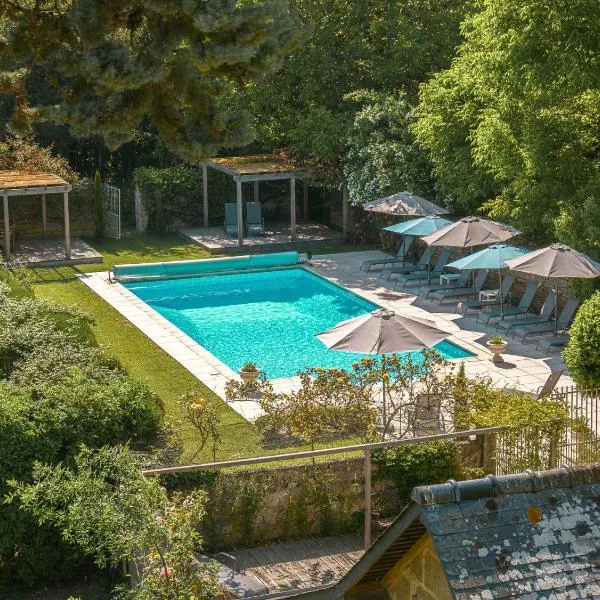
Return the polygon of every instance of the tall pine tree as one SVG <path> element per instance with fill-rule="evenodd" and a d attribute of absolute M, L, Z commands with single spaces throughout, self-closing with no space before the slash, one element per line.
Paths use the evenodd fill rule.
<path fill-rule="evenodd" d="M 285 0 L 75 0 L 6 0 L 0 4 L 0 92 L 12 96 L 12 125 L 13 129 L 24 130 L 35 120 L 48 120 L 68 125 L 74 136 L 100 136 L 112 150 L 130 140 L 143 118 L 147 116 L 170 148 L 189 162 L 214 154 L 220 147 L 245 145 L 251 138 L 244 112 L 228 110 L 221 101 L 224 92 L 275 70 L 296 36 L 296 24 Z"/>

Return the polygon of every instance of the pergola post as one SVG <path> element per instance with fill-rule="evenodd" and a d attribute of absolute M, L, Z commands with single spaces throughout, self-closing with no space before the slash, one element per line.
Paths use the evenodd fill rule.
<path fill-rule="evenodd" d="M 66 258 L 68 261 L 71 257 L 71 247 L 70 228 L 69 205 L 69 194 L 66 190 L 63 194 L 64 225 L 65 249 L 66 254 Z"/>
<path fill-rule="evenodd" d="M 47 235 L 47 211 L 46 194 L 42 194 L 42 224 L 43 238 L 46 239 Z"/>
<path fill-rule="evenodd" d="M 203 224 L 206 229 L 208 226 L 208 188 L 207 173 L 208 171 L 206 163 L 202 163 L 202 169 L 203 191 Z"/>
<path fill-rule="evenodd" d="M 3 196 L 3 206 L 4 228 L 4 241 L 3 245 L 4 255 L 6 259 L 9 259 L 11 250 L 9 211 L 8 193 L 5 192 Z"/>
<path fill-rule="evenodd" d="M 304 221 L 308 221 L 308 186 L 306 180 L 302 180 L 303 188 L 303 215 Z"/>
<path fill-rule="evenodd" d="M 364 547 L 366 551 L 371 546 L 371 525 L 372 509 L 371 504 L 372 484 L 371 449 L 365 449 L 364 454 L 364 524 Z"/>
<path fill-rule="evenodd" d="M 242 183 L 239 178 L 236 182 L 236 192 L 237 214 L 237 219 L 238 241 L 239 246 L 243 246 L 243 216 L 242 193 Z"/>
<path fill-rule="evenodd" d="M 296 238 L 296 205 L 295 188 L 295 184 L 296 180 L 292 177 L 290 180 L 290 195 L 291 227 L 290 226 L 292 240 Z"/>
<path fill-rule="evenodd" d="M 259 202 L 259 183 L 258 181 L 254 181 L 253 188 L 254 188 L 254 192 L 253 196 L 254 202 Z"/>
<path fill-rule="evenodd" d="M 349 212 L 348 201 L 348 193 L 347 186 L 343 183 L 342 190 L 342 223 L 343 235 L 344 241 L 347 237 L 348 231 Z"/>

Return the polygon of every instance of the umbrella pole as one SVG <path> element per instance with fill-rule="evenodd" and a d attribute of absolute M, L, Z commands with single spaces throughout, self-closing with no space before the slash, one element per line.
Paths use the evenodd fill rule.
<path fill-rule="evenodd" d="M 502 283 L 501 270 L 499 266 L 498 270 L 499 286 L 500 306 L 500 318 L 502 321 L 503 317 L 503 296 Z"/>
<path fill-rule="evenodd" d="M 554 317 L 555 321 L 554 334 L 555 339 L 557 337 L 558 315 L 558 280 L 555 287 L 555 300 Z"/>
<path fill-rule="evenodd" d="M 385 434 L 387 414 L 386 405 L 386 389 L 384 369 L 385 354 L 383 354 L 381 360 L 382 388 L 382 410 L 383 430 L 382 439 L 385 439 Z"/>

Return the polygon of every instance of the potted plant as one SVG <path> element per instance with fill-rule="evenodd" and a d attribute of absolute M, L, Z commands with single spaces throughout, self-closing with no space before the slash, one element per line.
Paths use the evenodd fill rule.
<path fill-rule="evenodd" d="M 500 335 L 493 335 L 489 340 L 486 345 L 493 353 L 491 361 L 495 363 L 503 362 L 503 359 L 501 355 L 506 349 L 508 344 Z"/>
<path fill-rule="evenodd" d="M 251 362 L 246 362 L 248 363 L 243 364 L 239 372 L 240 376 L 243 381 L 253 381 L 257 380 L 258 376 L 259 376 L 260 372 L 255 363 Z"/>

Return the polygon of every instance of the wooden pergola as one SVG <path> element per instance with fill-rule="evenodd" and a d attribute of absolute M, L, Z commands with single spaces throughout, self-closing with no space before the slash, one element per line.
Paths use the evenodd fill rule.
<path fill-rule="evenodd" d="M 0 171 L 0 193 L 3 199 L 3 218 L 4 224 L 3 253 L 6 259 L 10 258 L 11 250 L 11 231 L 9 209 L 9 197 L 15 197 L 33 195 L 41 195 L 42 203 L 42 224 L 44 238 L 47 234 L 47 224 L 46 195 L 51 194 L 63 194 L 65 251 L 67 260 L 71 258 L 70 222 L 69 215 L 69 193 L 72 189 L 70 184 L 57 175 L 42 173 L 31 174 L 17 171 Z"/>
<path fill-rule="evenodd" d="M 238 243 L 243 246 L 244 235 L 242 193 L 242 184 L 251 181 L 254 185 L 254 201 L 259 203 L 259 182 L 264 181 L 290 180 L 290 227 L 292 240 L 296 237 L 296 179 L 303 180 L 303 202 L 304 214 L 308 213 L 308 188 L 306 182 L 308 174 L 304 171 L 272 155 L 256 155 L 248 156 L 216 158 L 202 164 L 203 184 L 203 205 L 204 227 L 208 227 L 208 186 L 207 179 L 209 167 L 231 176 L 236 184 Z M 344 192 L 343 224 L 344 236 L 346 235 L 348 216 L 347 201 L 347 196 Z"/>

